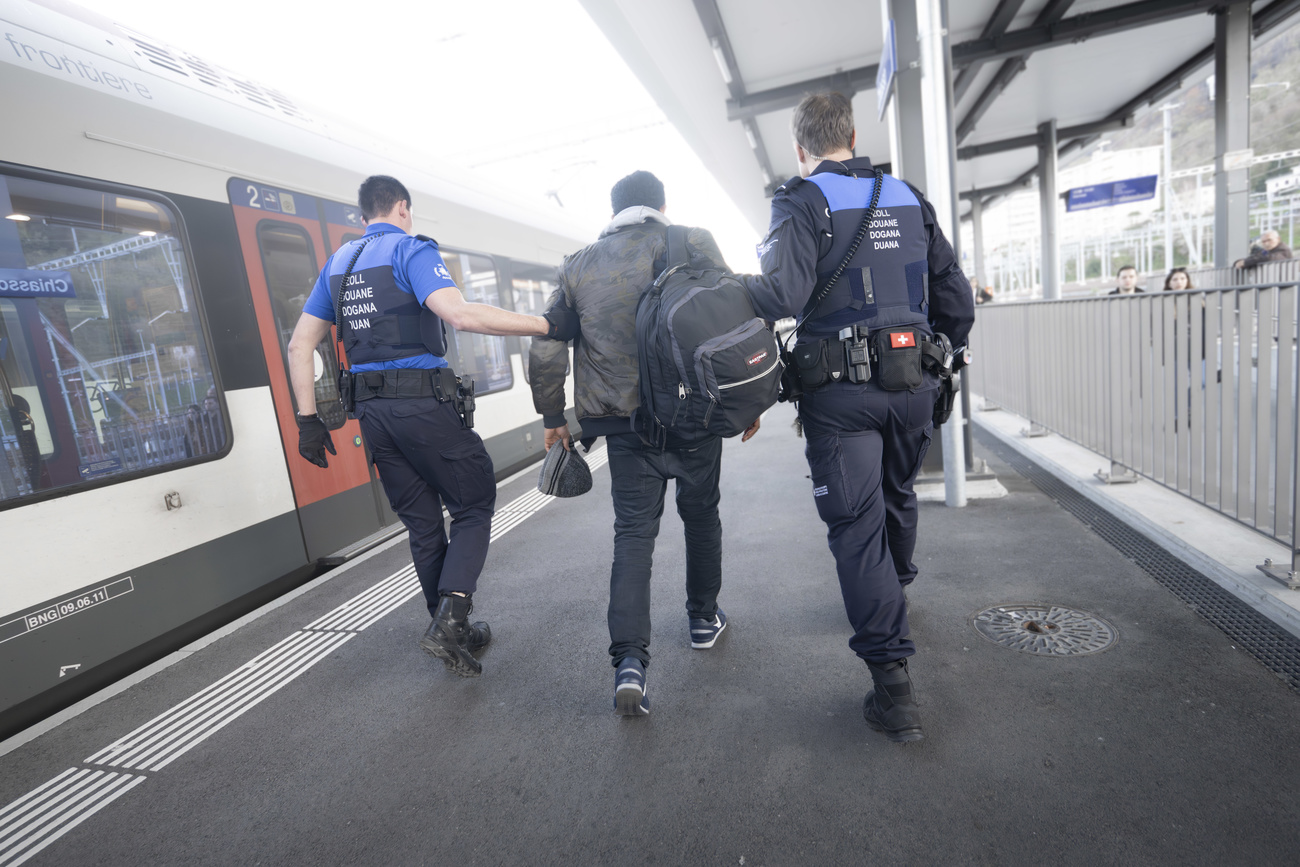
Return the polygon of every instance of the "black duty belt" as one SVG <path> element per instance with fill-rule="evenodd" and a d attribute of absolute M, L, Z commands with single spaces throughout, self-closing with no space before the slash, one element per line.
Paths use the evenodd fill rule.
<path fill-rule="evenodd" d="M 351 417 L 355 417 L 356 402 L 378 398 L 401 399 L 432 397 L 440 403 L 451 402 L 466 428 L 473 428 L 476 401 L 473 380 L 463 381 L 449 366 L 431 369 L 392 369 L 356 372 L 341 369 L 339 379 L 339 391 L 344 408 Z"/>
<path fill-rule="evenodd" d="M 943 334 L 931 336 L 914 327 L 898 325 L 869 331 L 865 326 L 856 325 L 844 328 L 837 337 L 807 341 L 796 346 L 792 355 L 803 392 L 836 382 L 863 383 L 874 380 L 883 388 L 890 390 L 920 387 L 922 369 L 938 373 L 940 377 L 951 376 L 953 356 L 949 342 Z"/>
<path fill-rule="evenodd" d="M 352 373 L 355 401 L 377 398 L 387 398 L 391 399 L 432 397 L 442 403 L 456 399 L 459 379 L 449 366 L 430 369 L 390 369 Z"/>

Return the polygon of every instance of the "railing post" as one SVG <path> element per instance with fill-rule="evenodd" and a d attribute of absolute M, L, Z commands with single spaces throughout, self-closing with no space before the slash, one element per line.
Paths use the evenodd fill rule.
<path fill-rule="evenodd" d="M 1106 301 L 1107 313 L 1105 319 L 1108 350 L 1106 354 L 1106 374 L 1108 378 L 1108 387 L 1104 393 L 1107 397 L 1107 450 L 1110 461 L 1110 471 L 1099 470 L 1095 476 L 1105 483 L 1112 484 L 1137 482 L 1137 474 L 1116 460 L 1123 421 L 1122 386 L 1123 366 L 1121 361 L 1122 335 L 1121 325 L 1122 309 L 1119 301 Z"/>
<path fill-rule="evenodd" d="M 1290 538 L 1291 556 L 1289 564 L 1275 564 L 1270 558 L 1256 568 L 1293 590 L 1300 589 L 1300 511 L 1300 455 L 1300 401 L 1293 401 L 1289 411 L 1291 448 L 1290 474 L 1291 488 L 1291 531 Z M 1296 297 L 1300 290 L 1293 286 L 1279 289 L 1278 340 L 1278 386 L 1277 390 L 1279 430 L 1283 412 L 1282 400 L 1291 400 L 1295 377 L 1300 376 L 1296 359 L 1300 349 L 1296 342 L 1297 306 Z M 1260 353 L 1265 351 L 1264 329 L 1261 323 Z M 1268 384 L 1263 382 L 1260 389 L 1261 394 Z M 1274 537 L 1279 528 L 1274 525 Z M 1279 452 L 1284 444 L 1279 442 Z"/>
<path fill-rule="evenodd" d="M 1039 437 L 1046 436 L 1049 432 L 1044 426 L 1036 422 L 1034 418 L 1034 375 L 1035 368 L 1032 346 L 1035 332 L 1031 327 L 1033 318 L 1030 313 L 1033 304 L 1026 304 L 1022 307 L 1023 315 L 1023 326 L 1020 332 L 1024 349 L 1025 360 L 1024 375 L 1026 397 L 1025 402 L 1026 419 L 1030 422 L 1029 427 L 1022 429 L 1022 435 L 1029 437 Z"/>

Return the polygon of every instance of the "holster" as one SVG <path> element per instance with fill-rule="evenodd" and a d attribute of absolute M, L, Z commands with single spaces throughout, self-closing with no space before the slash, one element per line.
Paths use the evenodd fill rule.
<path fill-rule="evenodd" d="M 474 425 L 474 415 L 476 403 L 475 398 L 475 382 L 470 378 L 467 386 L 462 378 L 457 377 L 456 395 L 454 401 L 454 406 L 457 412 L 461 416 L 464 426 L 470 430 Z"/>
<path fill-rule="evenodd" d="M 355 418 L 355 376 L 350 370 L 339 368 L 337 384 L 342 406 L 349 418 Z"/>
<path fill-rule="evenodd" d="M 959 373 L 954 373 L 948 376 L 940 378 L 939 389 L 933 412 L 932 419 L 934 427 L 939 427 L 949 419 L 952 413 L 957 395 L 960 391 L 961 386 Z"/>

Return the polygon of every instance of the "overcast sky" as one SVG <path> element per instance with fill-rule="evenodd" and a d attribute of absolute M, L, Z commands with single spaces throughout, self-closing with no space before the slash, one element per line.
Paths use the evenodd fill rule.
<path fill-rule="evenodd" d="M 574 218 L 591 227 L 592 240 L 610 216 L 609 189 L 617 179 L 637 169 L 651 170 L 665 182 L 670 218 L 712 230 L 733 270 L 756 270 L 755 233 L 670 124 L 576 0 L 457 0 L 386 0 L 382 3 L 345 3 L 338 0 L 225 0 L 197 8 L 180 0 L 74 0 L 126 26 L 281 91 L 305 106 L 348 117 L 366 116 L 388 126 L 391 137 L 414 150 L 451 160 L 469 172 L 490 172 L 518 187 L 523 195 L 556 197 Z"/>

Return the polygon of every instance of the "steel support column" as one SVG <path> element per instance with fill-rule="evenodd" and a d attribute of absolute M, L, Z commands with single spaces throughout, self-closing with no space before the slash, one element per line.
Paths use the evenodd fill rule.
<path fill-rule="evenodd" d="M 1234 2 L 1216 14 L 1215 67 L 1215 112 L 1216 132 L 1215 181 L 1215 243 L 1214 256 L 1216 268 L 1229 268 L 1235 260 L 1247 255 L 1249 248 L 1248 224 L 1250 124 L 1250 66 L 1252 31 L 1251 2 Z"/>
<path fill-rule="evenodd" d="M 1041 221 L 1041 261 L 1040 276 L 1044 299 L 1058 299 L 1060 295 L 1060 277 L 1057 220 L 1057 133 L 1055 118 L 1039 126 L 1038 163 Z"/>
<path fill-rule="evenodd" d="M 918 3 L 927 0 L 887 0 L 885 6 L 886 14 L 894 20 L 897 52 L 897 70 L 895 74 L 895 93 L 889 110 L 894 118 L 896 137 L 891 155 L 892 174 L 907 180 L 929 196 L 927 172 L 921 49 L 918 39 Z"/>
<path fill-rule="evenodd" d="M 971 198 L 971 216 L 973 232 L 973 261 L 976 281 L 982 286 L 986 285 L 986 274 L 984 268 L 983 247 L 982 212 L 983 205 L 982 197 L 977 195 Z"/>

